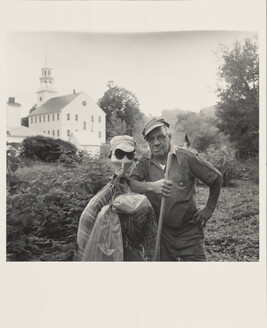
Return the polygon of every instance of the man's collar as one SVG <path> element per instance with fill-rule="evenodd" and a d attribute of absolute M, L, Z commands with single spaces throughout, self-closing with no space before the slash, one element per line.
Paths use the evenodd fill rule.
<path fill-rule="evenodd" d="M 170 153 L 172 154 L 176 154 L 176 150 L 177 146 L 171 142 Z"/>
<path fill-rule="evenodd" d="M 170 147 L 170 151 L 168 151 L 172 154 L 176 154 L 176 150 L 177 146 L 171 142 L 170 145 L 171 143 Z M 154 155 L 152 153 L 150 156 L 151 161 L 152 159 L 156 159 Z"/>

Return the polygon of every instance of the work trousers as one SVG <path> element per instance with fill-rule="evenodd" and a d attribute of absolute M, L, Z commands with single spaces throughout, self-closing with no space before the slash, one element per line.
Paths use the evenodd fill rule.
<path fill-rule="evenodd" d="M 191 224 L 177 231 L 163 225 L 161 238 L 160 253 L 160 261 L 199 261 L 206 262 L 206 253 L 204 241 L 204 237 L 203 228 L 199 225 Z"/>

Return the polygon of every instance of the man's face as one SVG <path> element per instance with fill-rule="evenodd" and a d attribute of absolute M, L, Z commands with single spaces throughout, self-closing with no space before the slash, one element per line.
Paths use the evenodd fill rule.
<path fill-rule="evenodd" d="M 162 126 L 162 127 L 155 128 L 155 129 L 150 132 L 146 139 L 149 145 L 151 151 L 154 155 L 156 157 L 160 159 L 166 157 L 170 149 L 171 141 L 171 136 L 167 128 Z"/>

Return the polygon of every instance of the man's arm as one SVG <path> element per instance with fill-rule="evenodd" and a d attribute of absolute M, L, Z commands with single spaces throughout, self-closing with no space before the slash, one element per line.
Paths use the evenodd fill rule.
<path fill-rule="evenodd" d="M 215 209 L 219 196 L 221 188 L 222 182 L 222 176 L 218 175 L 216 179 L 209 189 L 209 196 L 206 207 L 197 211 L 194 216 L 194 221 L 196 224 L 201 223 L 203 227 L 204 226 L 205 226 L 207 221 L 211 218 Z"/>
<path fill-rule="evenodd" d="M 132 177 L 129 181 L 129 185 L 130 189 L 134 192 L 144 194 L 142 193 L 153 192 L 159 194 L 167 198 L 170 194 L 172 183 L 172 181 L 164 179 L 159 180 L 154 182 L 150 182 L 140 181 L 136 179 L 138 178 Z"/>

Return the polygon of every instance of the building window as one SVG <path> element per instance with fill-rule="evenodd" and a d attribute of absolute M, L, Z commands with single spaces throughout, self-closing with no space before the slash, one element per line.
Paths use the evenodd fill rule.
<path fill-rule="evenodd" d="M 52 135 L 55 136 L 55 132 L 56 131 L 52 130 Z"/>
<path fill-rule="evenodd" d="M 78 114 L 75 114 L 75 120 L 78 121 Z"/>
<path fill-rule="evenodd" d="M 33 117 L 31 117 L 31 123 L 33 123 Z"/>
<path fill-rule="evenodd" d="M 94 116 L 91 116 L 91 122 L 94 122 Z"/>
<path fill-rule="evenodd" d="M 59 130 L 57 130 L 57 135 L 59 138 Z"/>
<path fill-rule="evenodd" d="M 45 114 L 43 117 L 43 122 L 45 122 Z"/>
<path fill-rule="evenodd" d="M 50 120 L 50 115 L 48 115 L 48 123 Z"/>
<path fill-rule="evenodd" d="M 101 123 L 101 116 L 99 116 L 99 123 Z"/>
<path fill-rule="evenodd" d="M 57 113 L 57 120 L 59 120 L 59 113 Z"/>
<path fill-rule="evenodd" d="M 39 121 L 41 124 L 41 116 L 39 116 Z"/>
<path fill-rule="evenodd" d="M 84 120 L 83 125 L 83 129 L 86 130 L 86 122 Z"/>
<path fill-rule="evenodd" d="M 70 130 L 67 130 L 67 135 L 69 138 L 70 134 Z"/>
<path fill-rule="evenodd" d="M 99 138 L 101 138 L 101 131 L 99 131 Z"/>
<path fill-rule="evenodd" d="M 71 114 L 67 113 L 67 120 L 70 120 L 70 115 Z"/>
<path fill-rule="evenodd" d="M 37 123 L 37 117 L 35 117 L 35 123 Z"/>
<path fill-rule="evenodd" d="M 42 101 L 42 97 L 40 95 L 39 100 Z"/>
<path fill-rule="evenodd" d="M 42 131 L 45 133 L 46 133 L 46 131 Z"/>
<path fill-rule="evenodd" d="M 50 135 L 50 130 L 48 130 L 48 134 Z"/>
<path fill-rule="evenodd" d="M 53 115 L 52 113 L 52 119 L 54 122 L 55 117 L 54 113 Z"/>

